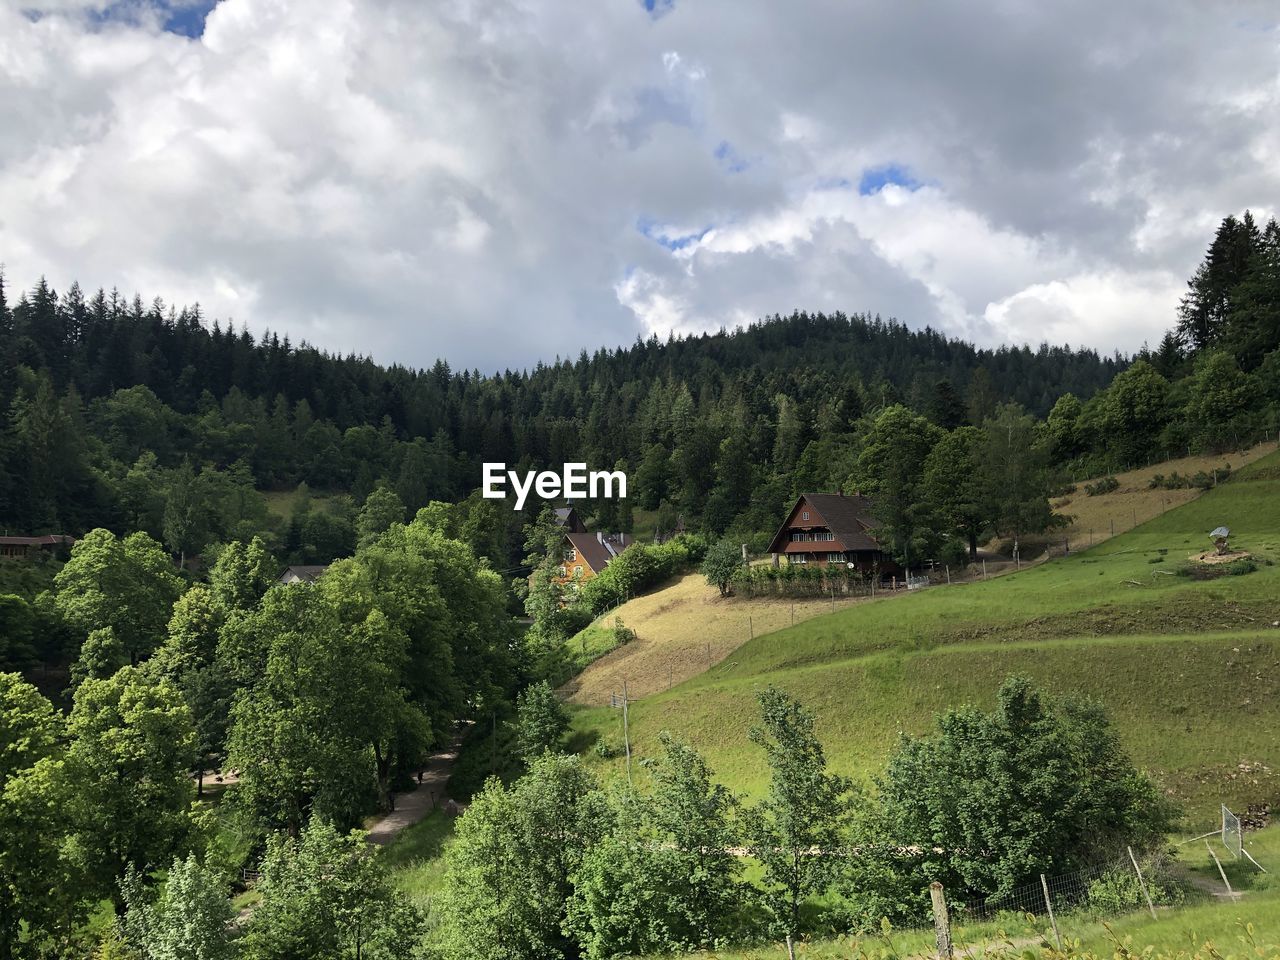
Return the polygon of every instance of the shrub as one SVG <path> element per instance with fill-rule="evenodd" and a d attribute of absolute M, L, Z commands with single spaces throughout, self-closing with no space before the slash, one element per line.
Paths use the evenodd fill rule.
<path fill-rule="evenodd" d="M 1120 486 L 1118 479 L 1114 476 L 1106 476 L 1092 483 L 1086 483 L 1084 487 L 1087 496 L 1096 496 L 1117 490 Z"/>

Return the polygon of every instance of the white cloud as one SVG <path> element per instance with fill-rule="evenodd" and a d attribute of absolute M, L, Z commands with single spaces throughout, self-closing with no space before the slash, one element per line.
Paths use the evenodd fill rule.
<path fill-rule="evenodd" d="M 636 332 L 707 329 L 794 308 L 879 312 L 983 341 L 1054 339 L 1129 350 L 1160 335 L 1218 219 L 1247 205 L 1266 211 L 1280 191 L 1276 33 L 1266 5 L 1242 1 L 1231 17 L 1193 0 L 1010 8 L 986 17 L 956 7 L 678 3 L 654 19 L 638 3 L 596 4 L 588 10 L 522 0 L 309 0 L 221 0 L 198 41 L 162 32 L 162 17 L 140 0 L 102 24 L 85 14 L 109 5 L 71 0 L 0 0 L 0 252 L 10 284 L 27 285 L 43 273 L 60 289 L 73 279 L 181 302 L 200 299 L 207 313 L 389 360 L 496 368 L 634 339 Z M 862 171 L 894 163 L 925 185 L 858 195 Z"/>

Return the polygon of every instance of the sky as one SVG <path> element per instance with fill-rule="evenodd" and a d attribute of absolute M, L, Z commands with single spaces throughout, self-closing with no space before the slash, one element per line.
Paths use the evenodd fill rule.
<path fill-rule="evenodd" d="M 1247 208 L 1269 217 L 1280 195 L 1280 37 L 1274 3 L 1113 0 L 882 3 L 847 0 L 430 0 L 0 0 L 0 257 L 11 292 L 44 276 L 60 291 L 72 282 L 201 306 L 205 315 L 387 362 L 502 370 L 647 337 L 729 328 L 792 309 L 877 313 L 984 344 L 1052 342 L 1129 352 L 1160 340 L 1219 220 Z"/>

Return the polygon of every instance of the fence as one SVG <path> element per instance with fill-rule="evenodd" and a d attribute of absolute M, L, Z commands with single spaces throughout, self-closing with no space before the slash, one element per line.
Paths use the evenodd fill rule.
<path fill-rule="evenodd" d="M 967 899 L 961 894 L 945 893 L 934 884 L 932 922 L 923 919 L 894 926 L 898 932 L 934 931 L 938 939 L 940 957 L 945 957 L 944 942 L 949 945 L 954 935 L 960 940 L 981 940 L 1030 928 L 1062 945 L 1063 937 L 1078 936 L 1083 927 L 1134 912 L 1157 913 L 1236 897 L 1223 874 L 1220 881 L 1196 874 L 1163 853 L 1138 858 L 1128 850 L 1118 858 L 1073 871 L 1045 876 L 990 899 Z"/>

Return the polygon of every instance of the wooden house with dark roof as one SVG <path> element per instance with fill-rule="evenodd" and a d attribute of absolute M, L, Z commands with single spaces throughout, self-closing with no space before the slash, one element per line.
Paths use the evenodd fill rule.
<path fill-rule="evenodd" d="M 839 565 L 865 576 L 870 575 L 882 578 L 901 574 L 901 568 L 882 549 L 872 533 L 876 525 L 868 498 L 859 494 L 806 493 L 801 495 L 771 542 L 769 549 L 775 566 L 785 557 L 786 563 L 825 566 Z"/>
<path fill-rule="evenodd" d="M 613 534 L 581 532 L 565 530 L 564 561 L 559 570 L 558 581 L 564 583 L 581 583 L 599 574 L 610 562 L 624 551 L 633 541 L 631 536 L 621 533 Z"/>

